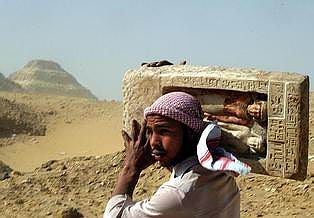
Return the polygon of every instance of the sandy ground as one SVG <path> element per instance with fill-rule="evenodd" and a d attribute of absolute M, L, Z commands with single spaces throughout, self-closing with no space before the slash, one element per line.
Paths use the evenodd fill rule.
<path fill-rule="evenodd" d="M 122 126 L 122 107 L 120 102 L 100 102 L 77 98 L 69 98 L 56 96 L 38 95 L 16 94 L 1 92 L 0 96 L 31 106 L 35 110 L 41 112 L 50 112 L 50 116 L 46 117 L 47 123 L 47 131 L 45 136 L 35 136 L 21 135 L 13 137 L 9 146 L 2 146 L 0 149 L 0 159 L 14 169 L 21 171 L 31 171 L 48 160 L 61 159 L 78 156 L 103 155 L 117 151 L 122 149 L 122 139 L 120 134 Z"/>
<path fill-rule="evenodd" d="M 26 134 L 20 134 L 0 139 L 0 160 L 9 165 L 14 171 L 10 173 L 10 178 L 0 181 L 0 217 L 63 217 L 64 212 L 76 210 L 86 217 L 101 217 L 115 183 L 117 175 L 123 163 L 123 152 L 111 153 L 122 150 L 122 141 L 120 136 L 122 113 L 122 107 L 121 102 L 94 101 L 76 98 L 71 98 L 41 95 L 15 94 L 2 92 L 0 96 L 25 104 L 44 115 L 47 130 L 45 136 L 33 136 Z M 309 156 L 310 154 L 308 175 L 305 181 L 298 181 L 254 174 L 244 177 L 238 177 L 237 182 L 241 191 L 241 217 L 314 217 L 314 139 L 310 143 Z M 135 191 L 135 199 L 139 200 L 151 196 L 157 188 L 161 184 L 169 178 L 169 172 L 155 164 L 143 173 Z M 310 115 L 311 130 L 313 127 L 313 119 Z M 311 115 L 314 107 L 310 106 Z"/>

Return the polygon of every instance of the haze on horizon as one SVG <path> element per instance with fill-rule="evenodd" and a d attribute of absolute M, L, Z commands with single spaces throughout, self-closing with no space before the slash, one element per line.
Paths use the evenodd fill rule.
<path fill-rule="evenodd" d="M 250 67 L 270 71 L 296 72 L 310 75 L 311 86 L 313 87 L 314 59 L 314 1 L 308 0 L 299 1 L 283 0 L 248 1 L 240 0 L 230 1 L 222 0 L 204 1 L 206 0 L 192 1 L 177 0 L 171 1 L 161 0 L 157 2 L 152 0 L 140 1 L 123 0 L 107 1 L 96 0 L 92 1 L 74 0 L 36 1 L 0 0 L 0 72 L 7 76 L 21 68 L 29 61 L 33 59 L 42 59 L 56 61 L 67 71 L 73 75 L 83 85 L 89 89 L 100 99 L 112 99 L 121 100 L 121 88 L 123 75 L 127 69 L 138 68 L 141 63 L 164 59 L 177 63 L 184 59 L 193 65 L 217 65 L 231 67 Z"/>

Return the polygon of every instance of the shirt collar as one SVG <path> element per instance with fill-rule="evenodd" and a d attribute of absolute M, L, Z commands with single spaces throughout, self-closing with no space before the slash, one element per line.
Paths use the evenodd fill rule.
<path fill-rule="evenodd" d="M 180 177 L 188 170 L 194 166 L 199 164 L 197 156 L 192 156 L 182 161 L 174 166 L 172 174 L 172 178 L 179 177 Z"/>

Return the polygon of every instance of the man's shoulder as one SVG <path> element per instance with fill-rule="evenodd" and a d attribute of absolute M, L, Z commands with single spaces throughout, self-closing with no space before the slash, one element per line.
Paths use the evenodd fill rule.
<path fill-rule="evenodd" d="M 203 186 L 208 186 L 208 188 L 213 189 L 222 185 L 231 186 L 237 187 L 234 178 L 224 172 L 214 171 L 210 171 L 206 169 L 199 165 L 194 167 L 189 171 L 182 175 L 180 181 L 179 179 L 178 187 L 184 191 L 185 193 L 196 190 L 197 189 L 205 187 Z"/>
<path fill-rule="evenodd" d="M 189 192 L 194 191 L 201 188 L 207 188 L 203 186 L 208 186 L 209 189 L 212 189 L 212 187 L 217 187 L 222 185 L 231 186 L 229 185 L 235 186 L 235 182 L 233 177 L 225 173 L 227 172 L 217 171 L 211 171 L 201 166 L 198 161 L 197 157 L 192 156 L 186 159 L 180 163 L 176 165 L 173 171 L 171 178 L 168 182 L 164 183 L 163 186 L 169 189 L 174 189 L 186 194 Z"/>

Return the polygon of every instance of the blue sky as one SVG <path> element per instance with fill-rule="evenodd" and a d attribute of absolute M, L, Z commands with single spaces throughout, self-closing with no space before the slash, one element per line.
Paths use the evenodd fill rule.
<path fill-rule="evenodd" d="M 79 82 L 88 88 L 100 99 L 121 99 L 122 78 L 127 69 L 136 68 L 143 62 L 147 62 L 164 59 L 177 63 L 184 59 L 188 60 L 189 64 L 198 65 L 219 65 L 233 67 L 253 67 L 264 70 L 270 70 L 296 72 L 310 75 L 311 80 L 314 69 L 314 1 L 308 0 L 299 1 L 251 0 L 241 0 L 226 1 L 222 0 L 168 1 L 161 0 L 157 1 L 149 0 L 136 1 L 124 0 L 107 1 L 93 0 L 89 1 L 79 0 L 0 0 L 0 72 L 7 75 L 21 68 L 29 61 L 33 59 L 43 59 L 56 61 L 66 70 L 77 78 Z"/>

